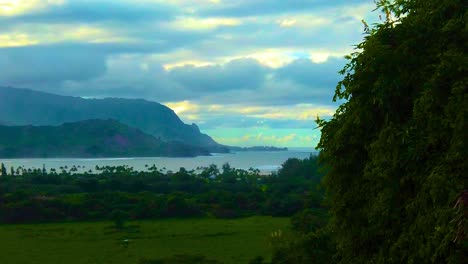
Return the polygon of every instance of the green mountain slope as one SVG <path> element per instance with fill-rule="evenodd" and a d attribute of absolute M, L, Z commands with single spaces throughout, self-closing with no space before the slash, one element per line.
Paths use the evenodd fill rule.
<path fill-rule="evenodd" d="M 88 120 L 72 123 L 68 123 L 58 126 L 0 126 L 0 157 L 4 158 L 41 157 L 115 157 L 170 156 L 186 156 L 209 155 L 208 151 L 202 148 L 188 145 L 176 142 L 164 142 L 152 136 L 145 134 L 141 130 L 133 128 L 113 120 Z"/>
<path fill-rule="evenodd" d="M 86 99 L 78 97 L 62 96 L 25 89 L 6 87 L 0 87 L 0 122 L 10 125 L 59 125 L 66 122 L 73 122 L 92 119 L 114 119 L 129 126 L 137 128 L 164 141 L 177 141 L 186 144 L 203 147 L 212 152 L 228 152 L 227 148 L 217 143 L 209 136 L 200 132 L 199 128 L 195 124 L 189 125 L 183 123 L 173 110 L 161 104 L 141 99 L 123 99 L 117 98 L 95 99 Z"/>

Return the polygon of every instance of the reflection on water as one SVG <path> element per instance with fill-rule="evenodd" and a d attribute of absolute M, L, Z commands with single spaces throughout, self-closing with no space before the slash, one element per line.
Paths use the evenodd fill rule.
<path fill-rule="evenodd" d="M 232 167 L 246 170 L 250 168 L 258 169 L 263 172 L 269 172 L 274 171 L 280 168 L 281 164 L 289 158 L 299 158 L 301 159 L 309 157 L 311 153 L 315 153 L 312 148 L 306 149 L 297 149 L 295 148 L 288 151 L 270 152 L 243 152 L 224 154 L 213 154 L 213 156 L 203 156 L 192 158 L 168 158 L 164 157 L 128 158 L 102 158 L 84 159 L 80 158 L 74 159 L 61 158 L 51 159 L 1 159 L 0 162 L 3 162 L 7 168 L 22 166 L 27 169 L 40 168 L 45 166 L 47 170 L 54 168 L 58 170 L 61 167 L 77 167 L 79 171 L 92 170 L 97 166 L 119 166 L 126 165 L 133 168 L 138 171 L 145 170 L 153 165 L 160 169 L 164 168 L 167 170 L 177 171 L 181 167 L 191 170 L 203 166 L 207 166 L 214 164 L 220 167 L 225 163 L 229 163 Z"/>

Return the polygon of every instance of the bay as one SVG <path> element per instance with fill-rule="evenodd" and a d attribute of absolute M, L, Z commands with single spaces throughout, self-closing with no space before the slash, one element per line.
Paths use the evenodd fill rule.
<path fill-rule="evenodd" d="M 278 170 L 285 161 L 290 158 L 297 158 L 302 159 L 307 158 L 312 154 L 316 154 L 313 148 L 289 148 L 288 151 L 241 151 L 243 152 L 213 154 L 212 156 L 202 156 L 186 158 L 153 157 L 135 158 L 131 157 L 125 158 L 95 158 L 91 159 L 69 158 L 52 158 L 42 159 L 38 158 L 30 159 L 0 159 L 7 169 L 21 167 L 28 169 L 43 168 L 43 165 L 48 171 L 52 168 L 58 170 L 62 167 L 70 168 L 74 166 L 81 172 L 90 170 L 94 172 L 96 166 L 121 166 L 126 165 L 133 168 L 138 171 L 143 171 L 154 165 L 159 169 L 167 171 L 177 171 L 182 167 L 188 170 L 193 170 L 199 167 L 206 167 L 212 164 L 217 165 L 220 169 L 223 164 L 228 163 L 234 168 L 242 169 L 246 170 L 250 168 L 258 169 L 263 173 L 268 173 Z"/>

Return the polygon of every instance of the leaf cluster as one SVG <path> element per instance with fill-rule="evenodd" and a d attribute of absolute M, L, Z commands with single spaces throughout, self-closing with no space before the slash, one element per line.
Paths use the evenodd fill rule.
<path fill-rule="evenodd" d="M 357 51 L 348 56 L 349 62 L 341 72 L 345 76 L 337 87 L 334 99 L 347 100 L 338 108 L 331 121 L 319 120 L 322 136 L 319 145 L 321 163 L 326 167 L 327 174 L 324 179 L 330 210 L 330 225 L 337 243 L 337 260 L 341 263 L 457 263 L 463 256 L 463 244 L 454 242 L 457 225 L 452 221 L 456 216 L 456 211 L 453 207 L 458 195 L 468 186 L 467 180 L 466 141 L 468 102 L 467 90 L 468 78 L 467 38 L 468 34 L 466 25 L 468 14 L 465 2 L 456 0 L 386 0 L 378 2 L 378 7 L 386 16 L 385 21 L 368 30 L 364 41 L 357 46 Z"/>

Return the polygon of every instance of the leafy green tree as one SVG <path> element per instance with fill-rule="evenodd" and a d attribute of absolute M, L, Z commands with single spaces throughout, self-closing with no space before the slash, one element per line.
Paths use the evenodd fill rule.
<path fill-rule="evenodd" d="M 305 234 L 316 231 L 321 228 L 325 227 L 327 221 L 327 217 L 325 209 L 313 209 L 309 208 L 304 210 L 297 213 L 291 217 L 291 221 L 292 229 L 298 232 Z"/>
<path fill-rule="evenodd" d="M 343 263 L 461 263 L 466 249 L 466 242 L 454 242 L 456 229 L 454 204 L 460 193 L 468 186 L 467 179 L 466 142 L 468 99 L 467 93 L 468 75 L 467 41 L 468 33 L 466 0 L 381 0 L 377 6 L 384 11 L 385 21 L 372 28 L 365 25 L 367 34 L 364 40 L 348 58 L 349 62 L 342 71 L 344 78 L 337 87 L 334 99 L 347 101 L 339 107 L 331 120 L 317 120 L 323 131 L 319 145 L 320 159 L 327 172 L 324 179 L 330 207 L 330 227 L 337 243 L 336 261 Z"/>
<path fill-rule="evenodd" d="M 7 174 L 7 170 L 3 163 L 2 162 L 0 166 L 1 174 L 2 176 L 6 176 Z"/>

